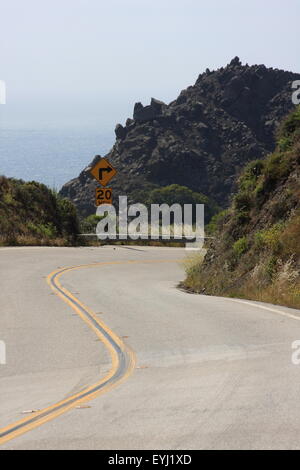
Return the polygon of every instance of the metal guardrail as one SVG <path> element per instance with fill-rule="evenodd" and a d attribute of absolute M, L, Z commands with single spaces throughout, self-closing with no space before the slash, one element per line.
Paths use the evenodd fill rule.
<path fill-rule="evenodd" d="M 106 233 L 99 233 L 101 234 L 93 233 L 81 233 L 77 236 L 88 237 L 96 237 L 100 241 L 107 242 L 132 241 L 130 242 L 139 241 L 147 242 L 145 241 L 153 242 L 157 241 L 158 242 L 164 242 L 168 243 L 173 242 L 180 242 L 184 243 L 201 241 L 207 239 L 215 239 L 215 237 L 200 237 L 196 238 L 195 236 L 183 236 L 180 238 L 172 237 L 168 237 L 161 235 L 156 238 L 151 237 L 147 234 L 140 234 L 139 238 L 133 239 L 127 234 L 121 234 L 117 233 L 115 238 L 108 238 L 102 239 L 98 236 L 104 236 L 102 237 L 109 235 Z"/>

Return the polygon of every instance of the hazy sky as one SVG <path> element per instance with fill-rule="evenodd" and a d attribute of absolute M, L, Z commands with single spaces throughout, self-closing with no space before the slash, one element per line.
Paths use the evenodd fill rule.
<path fill-rule="evenodd" d="M 7 83 L 7 105 L 0 107 L 2 124 L 26 126 L 95 126 L 108 128 L 132 115 L 133 103 L 140 100 L 146 105 L 152 96 L 167 102 L 176 98 L 180 90 L 194 83 L 198 75 L 208 67 L 212 69 L 226 65 L 237 54 L 245 64 L 262 63 L 271 66 L 300 72 L 299 61 L 299 32 L 300 0 L 105 0 L 0 0 L 0 56 L 1 60 L 0 77 Z"/>

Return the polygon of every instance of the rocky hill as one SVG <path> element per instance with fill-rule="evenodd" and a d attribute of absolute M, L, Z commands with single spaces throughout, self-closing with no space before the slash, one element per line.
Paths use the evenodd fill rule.
<path fill-rule="evenodd" d="M 125 126 L 118 124 L 115 129 L 116 142 L 107 156 L 118 170 L 118 175 L 113 181 L 112 186 L 115 190 L 115 196 L 126 193 L 132 200 L 135 191 L 176 184 L 182 185 L 201 193 L 216 201 L 222 207 L 226 207 L 235 188 L 237 178 L 241 169 L 247 162 L 264 156 L 275 148 L 274 133 L 279 122 L 293 107 L 291 99 L 291 82 L 300 79 L 300 75 L 259 65 L 242 65 L 237 56 L 226 67 L 213 71 L 207 70 L 199 76 L 195 84 L 182 91 L 176 100 L 167 105 L 153 98 L 148 107 L 136 102 L 132 119 L 128 119 Z M 94 212 L 94 191 L 96 183 L 89 174 L 90 164 L 80 175 L 63 186 L 61 194 L 71 199 L 84 216 Z M 96 156 L 92 164 L 101 157 Z"/>
<path fill-rule="evenodd" d="M 300 107 L 284 121 L 279 133 L 276 150 L 264 159 L 250 162 L 239 179 L 239 189 L 230 208 L 213 218 L 208 228 L 215 239 L 210 245 L 203 262 L 197 260 L 188 269 L 188 275 L 184 285 L 188 288 L 201 293 L 216 295 L 242 297 L 300 308 Z"/>

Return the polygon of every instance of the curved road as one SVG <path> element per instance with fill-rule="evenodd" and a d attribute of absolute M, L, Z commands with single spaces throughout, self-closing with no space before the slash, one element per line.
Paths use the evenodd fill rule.
<path fill-rule="evenodd" d="M 292 343 L 300 338 L 300 311 L 266 304 L 187 294 L 177 289 L 176 285 L 184 276 L 182 262 L 187 254 L 186 250 L 170 248 L 127 247 L 105 248 L 0 248 L 0 339 L 6 343 L 7 365 L 0 365 L 0 449 L 206 449 L 299 448 L 300 416 L 300 366 L 292 363 Z"/>

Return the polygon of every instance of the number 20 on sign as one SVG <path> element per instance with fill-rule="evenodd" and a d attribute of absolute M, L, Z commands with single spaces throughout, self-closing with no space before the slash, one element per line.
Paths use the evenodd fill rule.
<path fill-rule="evenodd" d="M 111 205 L 112 203 L 112 189 L 110 188 L 102 188 L 98 187 L 97 189 L 96 187 L 96 206 L 101 206 L 99 205 L 107 204 Z"/>

